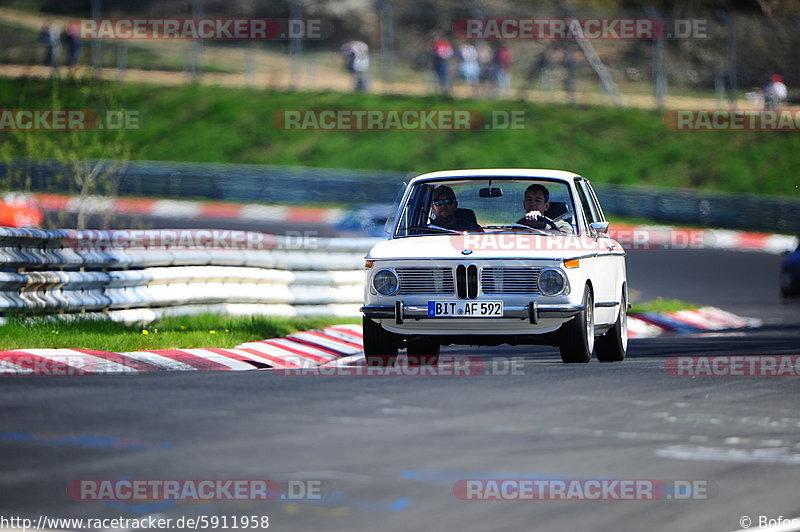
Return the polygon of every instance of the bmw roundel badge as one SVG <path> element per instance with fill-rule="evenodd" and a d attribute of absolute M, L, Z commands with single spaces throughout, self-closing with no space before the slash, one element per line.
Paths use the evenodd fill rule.
<path fill-rule="evenodd" d="M 468 249 L 465 249 L 460 252 L 464 255 L 468 255 L 472 254 L 472 250 Z"/>

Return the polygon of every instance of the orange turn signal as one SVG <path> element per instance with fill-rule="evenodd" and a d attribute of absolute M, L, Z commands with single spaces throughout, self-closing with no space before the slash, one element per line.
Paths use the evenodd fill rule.
<path fill-rule="evenodd" d="M 366 260 L 365 263 L 365 269 L 368 269 L 373 267 L 374 265 L 374 261 L 372 260 Z"/>
<path fill-rule="evenodd" d="M 579 259 L 572 259 L 568 260 L 565 260 L 564 263 L 565 267 L 570 268 L 575 268 L 579 267 L 579 263 L 580 263 Z"/>

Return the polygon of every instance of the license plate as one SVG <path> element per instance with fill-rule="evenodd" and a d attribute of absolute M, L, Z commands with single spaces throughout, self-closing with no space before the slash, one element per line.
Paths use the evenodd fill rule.
<path fill-rule="evenodd" d="M 503 301 L 428 301 L 428 317 L 503 317 Z"/>

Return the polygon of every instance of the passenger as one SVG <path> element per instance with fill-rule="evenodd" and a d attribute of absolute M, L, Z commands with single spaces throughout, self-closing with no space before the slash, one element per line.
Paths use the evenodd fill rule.
<path fill-rule="evenodd" d="M 460 209 L 453 190 L 449 186 L 441 185 L 434 189 L 432 197 L 432 204 L 433 218 L 430 225 L 436 226 L 448 229 L 463 231 L 483 232 L 483 230 L 477 222 L 474 211 L 467 209 Z"/>
<path fill-rule="evenodd" d="M 544 221 L 545 214 L 550 208 L 549 196 L 549 191 L 544 185 L 538 184 L 532 184 L 526 188 L 524 197 L 523 206 L 526 214 L 515 223 L 525 225 L 537 229 L 553 229 L 553 226 Z M 572 232 L 572 227 L 569 222 L 563 220 L 555 222 L 557 229 L 563 232 Z"/>

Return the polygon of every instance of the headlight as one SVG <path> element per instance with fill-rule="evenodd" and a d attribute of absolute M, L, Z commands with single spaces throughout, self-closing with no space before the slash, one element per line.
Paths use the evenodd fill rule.
<path fill-rule="evenodd" d="M 540 291 L 545 295 L 551 296 L 561 293 L 566 287 L 566 277 L 560 270 L 554 269 L 545 269 L 540 274 L 538 284 Z"/>
<path fill-rule="evenodd" d="M 376 292 L 381 295 L 388 296 L 396 294 L 399 287 L 399 280 L 396 274 L 392 270 L 384 269 L 377 272 L 373 278 L 372 285 Z"/>

